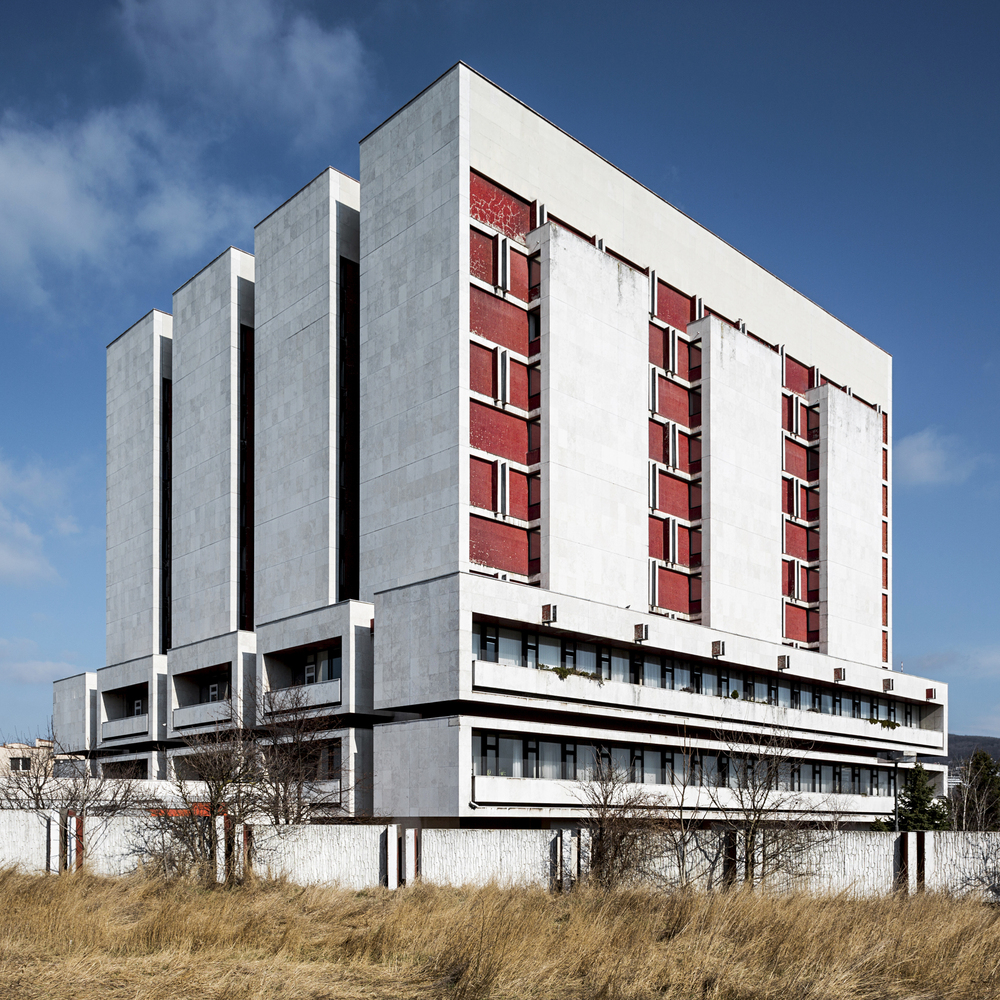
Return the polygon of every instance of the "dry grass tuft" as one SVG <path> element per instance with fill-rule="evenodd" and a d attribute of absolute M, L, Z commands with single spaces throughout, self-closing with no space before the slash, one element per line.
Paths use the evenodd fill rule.
<path fill-rule="evenodd" d="M 383 889 L 359 893 L 274 882 L 210 891 L 191 883 L 146 877 L 112 880 L 82 874 L 53 877 L 32 876 L 0 870 L 0 995 L 51 1000 L 90 998 L 233 1000 L 405 997 L 504 998 L 610 1000 L 657 997 L 699 1000 L 986 1000 L 1000 996 L 1000 912 L 982 903 L 936 895 L 864 900 L 739 892 L 723 894 L 578 891 L 561 897 L 532 889 L 444 889 L 418 884 L 391 894 Z"/>

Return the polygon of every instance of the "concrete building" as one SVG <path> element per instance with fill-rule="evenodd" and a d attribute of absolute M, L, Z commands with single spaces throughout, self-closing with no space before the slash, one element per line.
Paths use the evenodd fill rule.
<path fill-rule="evenodd" d="M 345 807 L 426 825 L 532 825 L 571 822 L 585 810 L 580 781 L 606 759 L 668 799 L 694 773 L 702 787 L 732 784 L 741 762 L 765 746 L 795 747 L 795 766 L 782 780 L 804 811 L 832 809 L 858 823 L 890 811 L 894 756 L 947 754 L 947 688 L 891 669 L 891 357 L 485 78 L 459 63 L 360 142 L 360 182 L 328 169 L 255 227 L 255 256 L 230 248 L 175 293 L 173 318 L 153 311 L 108 347 L 108 666 L 55 684 L 54 719 L 75 750 L 164 777 L 189 736 L 229 725 L 260 726 L 290 699 L 330 725 L 325 736 L 345 780 Z"/>

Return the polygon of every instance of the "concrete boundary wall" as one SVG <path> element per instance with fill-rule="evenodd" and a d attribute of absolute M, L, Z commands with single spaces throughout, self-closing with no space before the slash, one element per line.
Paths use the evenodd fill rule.
<path fill-rule="evenodd" d="M 268 878 L 285 878 L 297 884 L 335 886 L 356 890 L 384 886 L 391 889 L 418 879 L 441 886 L 488 885 L 568 888 L 588 875 L 591 843 L 586 829 L 538 830 L 510 829 L 405 829 L 395 824 L 355 824 L 276 827 L 268 823 L 230 825 L 222 816 L 216 819 L 220 844 L 230 840 L 232 873 L 240 876 L 245 853 L 255 874 Z M 816 834 L 798 846 L 793 871 L 772 879 L 773 888 L 855 896 L 877 896 L 895 892 L 940 891 L 978 895 L 987 900 L 1000 901 L 1000 833 L 931 832 L 897 834 L 847 830 L 829 835 Z M 87 868 L 98 875 L 119 876 L 135 871 L 142 860 L 155 857 L 154 832 L 141 815 L 85 818 L 0 809 L 0 867 L 38 873 Z M 730 852 L 724 832 L 701 831 L 691 853 L 690 874 L 695 885 L 710 889 L 741 881 L 744 869 L 741 845 Z M 668 852 L 649 874 L 653 884 L 666 889 L 678 883 L 676 864 Z M 225 860 L 220 855 L 217 879 L 226 878 Z"/>
<path fill-rule="evenodd" d="M 468 884 L 482 885 L 492 881 L 501 885 L 533 885 L 547 887 L 558 875 L 560 843 L 559 831 L 546 830 L 487 830 L 427 829 L 419 832 L 419 875 L 425 881 L 441 885 L 458 886 Z"/>

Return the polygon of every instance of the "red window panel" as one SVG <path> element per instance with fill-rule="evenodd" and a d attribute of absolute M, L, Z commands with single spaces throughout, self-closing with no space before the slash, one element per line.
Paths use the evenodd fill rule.
<path fill-rule="evenodd" d="M 795 404 L 792 396 L 782 395 L 782 426 L 785 431 L 794 432 L 794 408 Z"/>
<path fill-rule="evenodd" d="M 882 632 L 882 662 L 888 662 L 888 632 Z"/>
<path fill-rule="evenodd" d="M 540 516 L 540 477 L 537 475 L 527 477 L 528 503 L 528 520 L 537 520 Z"/>
<path fill-rule="evenodd" d="M 537 364 L 528 368 L 528 399 L 529 409 L 537 409 L 540 405 L 540 370 Z"/>
<path fill-rule="evenodd" d="M 676 373 L 679 377 L 686 379 L 690 379 L 690 345 L 686 342 L 677 337 L 677 350 Z"/>
<path fill-rule="evenodd" d="M 470 179 L 470 212 L 471 216 L 512 238 L 523 241 L 525 236 L 534 226 L 532 207 L 529 202 L 472 171 Z"/>
<path fill-rule="evenodd" d="M 473 227 L 470 231 L 470 271 L 473 277 L 495 286 L 498 282 L 497 255 L 497 238 L 488 236 Z"/>
<path fill-rule="evenodd" d="M 525 463 L 529 444 L 528 422 L 521 418 L 475 401 L 470 401 L 470 444 L 480 450 L 521 463 Z"/>
<path fill-rule="evenodd" d="M 817 490 L 802 487 L 800 515 L 801 513 L 802 518 L 810 522 L 818 520 L 819 516 L 819 494 Z"/>
<path fill-rule="evenodd" d="M 888 626 L 888 595 L 884 594 L 882 596 L 882 626 Z"/>
<path fill-rule="evenodd" d="M 470 342 L 470 386 L 472 390 L 492 398 L 496 398 L 496 354 L 494 350 L 482 346 L 474 342 Z"/>
<path fill-rule="evenodd" d="M 785 521 L 785 540 L 784 553 L 804 561 L 808 561 L 808 549 L 807 528 Z"/>
<path fill-rule="evenodd" d="M 658 481 L 657 498 L 657 509 L 686 520 L 689 518 L 689 482 L 660 472 Z"/>
<path fill-rule="evenodd" d="M 690 566 L 695 567 L 702 565 L 702 531 L 693 527 L 689 532 L 690 556 Z"/>
<path fill-rule="evenodd" d="M 671 420 L 687 427 L 691 426 L 689 390 L 665 378 L 658 376 L 657 381 L 657 412 Z"/>
<path fill-rule="evenodd" d="M 470 330 L 487 340 L 513 350 L 525 356 L 528 354 L 528 315 L 526 311 L 518 307 L 476 287 L 470 287 Z"/>
<path fill-rule="evenodd" d="M 882 414 L 882 436 L 884 444 L 888 444 L 888 415 L 884 411 Z"/>
<path fill-rule="evenodd" d="M 882 523 L 882 551 L 887 554 L 888 551 L 888 524 L 884 520 Z"/>
<path fill-rule="evenodd" d="M 702 582 L 700 576 L 691 576 L 689 579 L 689 614 L 701 614 L 702 592 Z"/>
<path fill-rule="evenodd" d="M 882 479 L 886 481 L 889 479 L 888 472 L 888 451 L 883 448 L 882 457 Z"/>
<path fill-rule="evenodd" d="M 803 577 L 804 583 L 802 592 L 808 602 L 814 603 L 819 601 L 819 571 L 815 569 L 805 569 Z"/>
<path fill-rule="evenodd" d="M 650 517 L 648 520 L 648 533 L 649 557 L 657 559 L 665 559 L 665 532 L 666 522 L 658 518 Z"/>
<path fill-rule="evenodd" d="M 679 526 L 677 530 L 677 547 L 676 562 L 683 566 L 691 566 L 690 530 L 685 527 Z"/>
<path fill-rule="evenodd" d="M 657 576 L 657 603 L 659 607 L 669 610 L 687 614 L 691 613 L 691 590 L 690 577 L 686 574 L 660 567 Z"/>
<path fill-rule="evenodd" d="M 677 437 L 677 446 L 678 454 L 676 460 L 677 467 L 682 471 L 689 473 L 692 471 L 691 464 L 691 452 L 693 439 L 688 435 L 678 432 Z"/>
<path fill-rule="evenodd" d="M 666 369 L 666 351 L 665 344 L 666 332 L 661 328 L 651 323 L 649 325 L 649 362 L 661 368 Z"/>
<path fill-rule="evenodd" d="M 496 503 L 497 491 L 497 468 L 496 463 L 488 461 L 472 456 L 470 460 L 470 503 L 474 506 L 493 511 L 497 509 Z"/>
<path fill-rule="evenodd" d="M 882 485 L 882 513 L 884 517 L 888 517 L 888 490 L 886 485 Z"/>
<path fill-rule="evenodd" d="M 693 390 L 688 393 L 689 399 L 689 411 L 688 426 L 695 428 L 701 426 L 701 392 Z"/>
<path fill-rule="evenodd" d="M 807 549 L 809 561 L 815 561 L 819 559 L 819 530 L 810 528 L 807 532 Z"/>
<path fill-rule="evenodd" d="M 785 443 L 784 471 L 803 479 L 809 479 L 808 462 L 808 449 L 801 445 L 786 438 Z"/>
<path fill-rule="evenodd" d="M 882 585 L 883 589 L 888 589 L 888 575 L 889 577 L 888 568 L 888 560 L 883 557 L 882 564 Z"/>
<path fill-rule="evenodd" d="M 522 254 L 512 250 L 509 255 L 509 291 L 519 299 L 525 302 L 529 301 L 528 270 L 528 258 Z"/>
<path fill-rule="evenodd" d="M 809 408 L 803 407 L 802 422 L 800 425 L 800 431 L 804 428 L 807 439 L 811 441 L 815 441 L 819 439 L 819 411 L 815 408 Z"/>
<path fill-rule="evenodd" d="M 782 509 L 783 513 L 793 515 L 795 514 L 794 500 L 795 498 L 794 494 L 795 486 L 794 481 L 789 479 L 782 479 Z"/>
<path fill-rule="evenodd" d="M 690 468 L 684 470 L 694 474 L 701 472 L 702 466 L 702 442 L 700 437 L 683 435 L 686 446 L 688 450 Z"/>
<path fill-rule="evenodd" d="M 815 610 L 807 610 L 807 642 L 814 643 L 819 641 L 819 613 Z"/>
<path fill-rule="evenodd" d="M 654 421 L 650 420 L 648 423 L 649 447 L 649 458 L 659 462 L 665 462 L 665 434 L 666 430 L 665 426 Z"/>
<path fill-rule="evenodd" d="M 787 355 L 785 355 L 785 375 L 784 386 L 796 392 L 805 394 L 812 386 L 812 369 Z"/>
<path fill-rule="evenodd" d="M 528 448 L 525 464 L 532 465 L 540 462 L 540 444 L 541 430 L 540 421 L 536 420 L 529 423 L 527 428 L 528 432 Z"/>
<path fill-rule="evenodd" d="M 782 564 L 782 591 L 783 595 L 793 597 L 795 596 L 795 562 L 785 560 Z"/>
<path fill-rule="evenodd" d="M 689 518 L 696 521 L 702 517 L 702 488 L 700 482 L 690 483 L 689 490 Z"/>
<path fill-rule="evenodd" d="M 513 359 L 509 359 L 509 402 L 518 407 L 525 410 L 529 409 L 528 370 L 527 366 Z"/>
<path fill-rule="evenodd" d="M 808 613 L 806 609 L 790 604 L 785 604 L 785 628 L 784 633 L 785 637 L 794 641 L 808 642 Z"/>
<path fill-rule="evenodd" d="M 527 530 L 502 521 L 486 519 L 474 515 L 470 517 L 470 560 L 474 563 L 503 571 L 527 576 L 529 572 L 529 534 Z"/>
<path fill-rule="evenodd" d="M 702 378 L 702 351 L 699 343 L 689 345 L 689 370 L 688 377 L 690 381 L 696 381 Z"/>
<path fill-rule="evenodd" d="M 529 301 L 533 301 L 539 297 L 540 293 L 541 272 L 540 259 L 540 255 L 536 254 L 528 258 L 528 273 Z"/>
<path fill-rule="evenodd" d="M 509 470 L 509 483 L 508 510 L 511 515 L 522 520 L 529 520 L 528 485 L 528 476 L 516 470 Z"/>
<path fill-rule="evenodd" d="M 657 317 L 672 326 L 686 333 L 687 325 L 694 319 L 692 298 L 684 295 L 661 280 L 657 282 Z"/>

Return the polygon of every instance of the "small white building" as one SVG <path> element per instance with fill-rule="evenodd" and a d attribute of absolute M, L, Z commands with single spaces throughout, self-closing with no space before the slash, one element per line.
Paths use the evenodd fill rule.
<path fill-rule="evenodd" d="M 544 825 L 572 822 L 585 811 L 579 783 L 605 758 L 669 799 L 687 772 L 706 784 L 732 781 L 734 761 L 771 741 L 796 748 L 794 773 L 782 778 L 807 812 L 834 808 L 846 821 L 867 822 L 892 810 L 893 756 L 947 754 L 946 686 L 891 670 L 891 359 L 888 354 L 464 64 L 456 65 L 360 142 L 360 183 L 329 168 L 255 227 L 255 255 L 230 247 L 174 293 L 173 316 L 153 311 L 108 346 L 107 667 L 55 683 L 55 734 L 67 748 L 163 778 L 186 736 L 228 725 L 259 726 L 293 687 L 298 707 L 328 721 L 329 758 L 343 775 L 346 807 L 417 825 Z"/>

